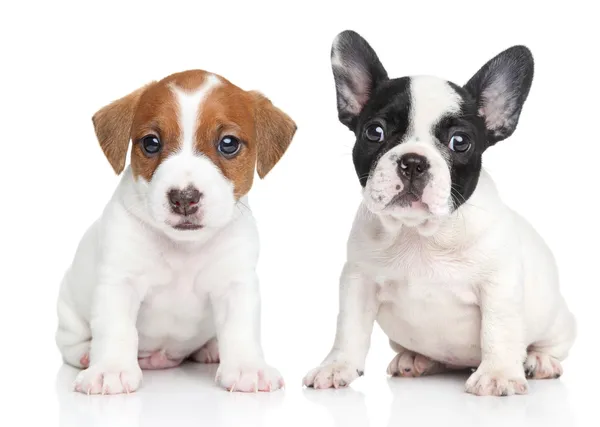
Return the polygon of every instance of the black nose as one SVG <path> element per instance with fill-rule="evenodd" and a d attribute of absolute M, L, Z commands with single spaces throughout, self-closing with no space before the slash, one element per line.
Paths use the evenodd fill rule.
<path fill-rule="evenodd" d="M 399 159 L 398 164 L 398 172 L 401 178 L 405 178 L 410 181 L 421 178 L 425 174 L 429 168 L 429 163 L 425 157 L 417 154 L 409 153 L 404 155 Z"/>
<path fill-rule="evenodd" d="M 167 195 L 172 211 L 177 214 L 184 215 L 192 215 L 198 211 L 198 202 L 203 195 L 200 191 L 193 187 L 190 186 L 182 190 L 174 189 L 169 191 Z"/>

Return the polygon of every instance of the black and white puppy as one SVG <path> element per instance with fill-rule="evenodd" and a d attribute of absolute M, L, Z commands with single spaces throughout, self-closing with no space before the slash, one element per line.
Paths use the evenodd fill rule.
<path fill-rule="evenodd" d="M 331 56 L 340 121 L 357 135 L 352 158 L 364 194 L 348 241 L 347 260 L 340 279 L 340 303 L 334 347 L 321 365 L 307 374 L 303 384 L 317 388 L 344 387 L 363 373 L 374 321 L 378 322 L 397 354 L 388 366 L 389 375 L 418 376 L 456 368 L 477 368 L 466 383 L 466 391 L 478 395 L 502 395 L 523 394 L 528 390 L 526 375 L 531 378 L 556 378 L 562 374 L 561 361 L 566 357 L 576 335 L 576 323 L 559 290 L 557 270 L 552 253 L 530 224 L 502 202 L 489 175 L 482 168 L 482 154 L 490 147 L 510 136 L 515 130 L 533 79 L 533 57 L 525 46 L 513 46 L 487 62 L 464 86 L 426 75 L 390 79 L 371 46 L 355 32 L 344 31 L 334 39 Z"/>

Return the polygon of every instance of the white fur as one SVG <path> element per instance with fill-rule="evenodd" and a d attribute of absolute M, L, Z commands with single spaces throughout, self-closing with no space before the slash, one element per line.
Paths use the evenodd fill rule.
<path fill-rule="evenodd" d="M 179 102 L 180 123 L 183 133 L 180 150 L 161 163 L 150 182 L 134 178 L 130 168 L 126 169 L 120 183 L 101 216 L 85 233 L 61 285 L 58 306 L 59 325 L 56 340 L 65 362 L 82 368 L 81 358 L 89 352 L 89 367 L 81 372 L 75 382 L 76 390 L 86 393 L 118 393 L 134 391 L 141 385 L 142 375 L 138 358 L 153 357 L 175 367 L 182 359 L 190 357 L 199 361 L 214 361 L 219 353 L 221 362 L 217 374 L 217 381 L 221 386 L 238 391 L 275 390 L 284 385 L 280 374 L 265 363 L 260 342 L 260 295 L 255 269 L 258 257 L 258 236 L 255 222 L 245 197 L 236 203 L 231 183 L 209 159 L 193 150 L 194 127 L 205 96 L 219 82 L 215 77 L 193 94 L 176 91 Z M 169 210 L 166 193 L 169 189 L 184 188 L 191 184 L 203 193 L 197 219 L 204 227 L 197 231 L 183 231 L 172 228 L 180 219 Z"/>
<path fill-rule="evenodd" d="M 308 373 L 303 384 L 317 388 L 346 386 L 363 372 L 373 325 L 377 321 L 398 353 L 387 370 L 392 374 L 411 369 L 419 374 L 438 372 L 440 367 L 470 367 L 477 368 L 466 384 L 467 391 L 479 395 L 501 395 L 528 392 L 524 369 L 536 372 L 534 376 L 547 377 L 561 373 L 560 363 L 567 355 L 576 335 L 575 321 L 560 293 L 556 266 L 552 253 L 530 224 L 501 201 L 490 175 L 482 171 L 477 187 L 469 200 L 454 212 L 441 208 L 450 206 L 449 169 L 431 134 L 432 124 L 446 111 L 455 111 L 457 101 L 442 83 L 418 79 L 412 83 L 413 104 L 419 111 L 413 117 L 407 140 L 384 155 L 369 178 L 348 240 L 347 259 L 340 280 L 340 303 L 336 336 L 332 349 L 321 365 Z M 426 156 L 431 164 L 431 182 L 424 191 L 423 201 L 435 200 L 438 208 L 429 210 L 421 206 L 402 208 L 386 204 L 397 191 L 396 186 L 401 184 L 396 172 L 396 159 L 409 151 Z"/>
<path fill-rule="evenodd" d="M 421 235 L 418 228 L 406 226 L 403 221 L 372 213 L 361 203 L 349 238 L 347 260 L 340 282 L 341 301 L 336 339 L 332 350 L 321 366 L 307 375 L 305 384 L 317 387 L 329 386 L 327 377 L 348 385 L 363 370 L 373 324 L 376 320 L 393 343 L 437 361 L 453 366 L 479 367 L 467 384 L 467 390 L 479 394 L 499 394 L 523 391 L 526 386 L 523 363 L 530 347 L 560 361 L 565 358 L 575 337 L 575 322 L 560 293 L 556 268 L 553 257 L 541 238 L 525 220 L 502 203 L 489 176 L 483 172 L 480 183 L 469 202 L 447 218 L 443 219 L 432 236 Z"/>

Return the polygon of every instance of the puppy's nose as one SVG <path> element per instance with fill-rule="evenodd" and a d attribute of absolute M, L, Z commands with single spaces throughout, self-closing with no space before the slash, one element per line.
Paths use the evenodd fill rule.
<path fill-rule="evenodd" d="M 421 178 L 425 174 L 429 168 L 429 163 L 425 157 L 414 153 L 409 153 L 402 156 L 398 161 L 398 172 L 401 178 L 404 178 L 410 181 Z"/>
<path fill-rule="evenodd" d="M 182 190 L 176 189 L 170 190 L 167 195 L 172 211 L 177 214 L 184 215 L 192 215 L 198 211 L 198 202 L 203 195 L 200 191 L 193 187 L 190 186 Z"/>

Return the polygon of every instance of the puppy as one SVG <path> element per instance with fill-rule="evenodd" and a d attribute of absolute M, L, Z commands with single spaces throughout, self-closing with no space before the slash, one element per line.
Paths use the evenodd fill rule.
<path fill-rule="evenodd" d="M 335 343 L 321 365 L 307 374 L 303 384 L 317 388 L 346 386 L 363 373 L 373 325 L 377 320 L 397 354 L 388 366 L 388 374 L 406 376 L 427 375 L 455 368 L 477 368 L 466 383 L 466 391 L 478 395 L 507 395 L 527 393 L 527 378 L 556 378 L 562 374 L 561 362 L 567 355 L 576 335 L 575 321 L 559 291 L 557 269 L 552 254 L 538 233 L 520 216 L 502 202 L 489 175 L 481 168 L 484 151 L 513 134 L 533 79 L 533 58 L 527 47 L 513 46 L 490 60 L 463 86 L 434 77 L 419 76 L 390 79 L 370 44 L 353 31 L 339 33 L 333 44 L 331 55 L 340 121 L 357 135 L 352 157 L 363 195 L 347 244 L 347 261 L 341 274 L 339 311 Z"/>
<path fill-rule="evenodd" d="M 114 394 L 134 391 L 140 387 L 142 370 L 175 367 L 187 358 L 202 363 L 220 363 L 215 380 L 225 389 L 247 392 L 276 390 L 284 385 L 278 371 L 266 364 L 260 342 L 260 301 L 258 281 L 255 270 L 259 250 L 257 230 L 247 199 L 256 167 L 259 177 L 264 178 L 283 155 L 296 132 L 295 122 L 258 92 L 243 90 L 222 77 L 202 70 L 192 70 L 174 74 L 147 85 L 100 109 L 93 117 L 93 123 L 100 146 L 115 172 L 123 177 L 99 219 L 85 233 L 61 285 L 58 303 L 57 345 L 66 363 L 83 369 L 73 385 L 77 391 L 90 394 Z M 130 165 L 124 169 L 131 139 Z"/>

